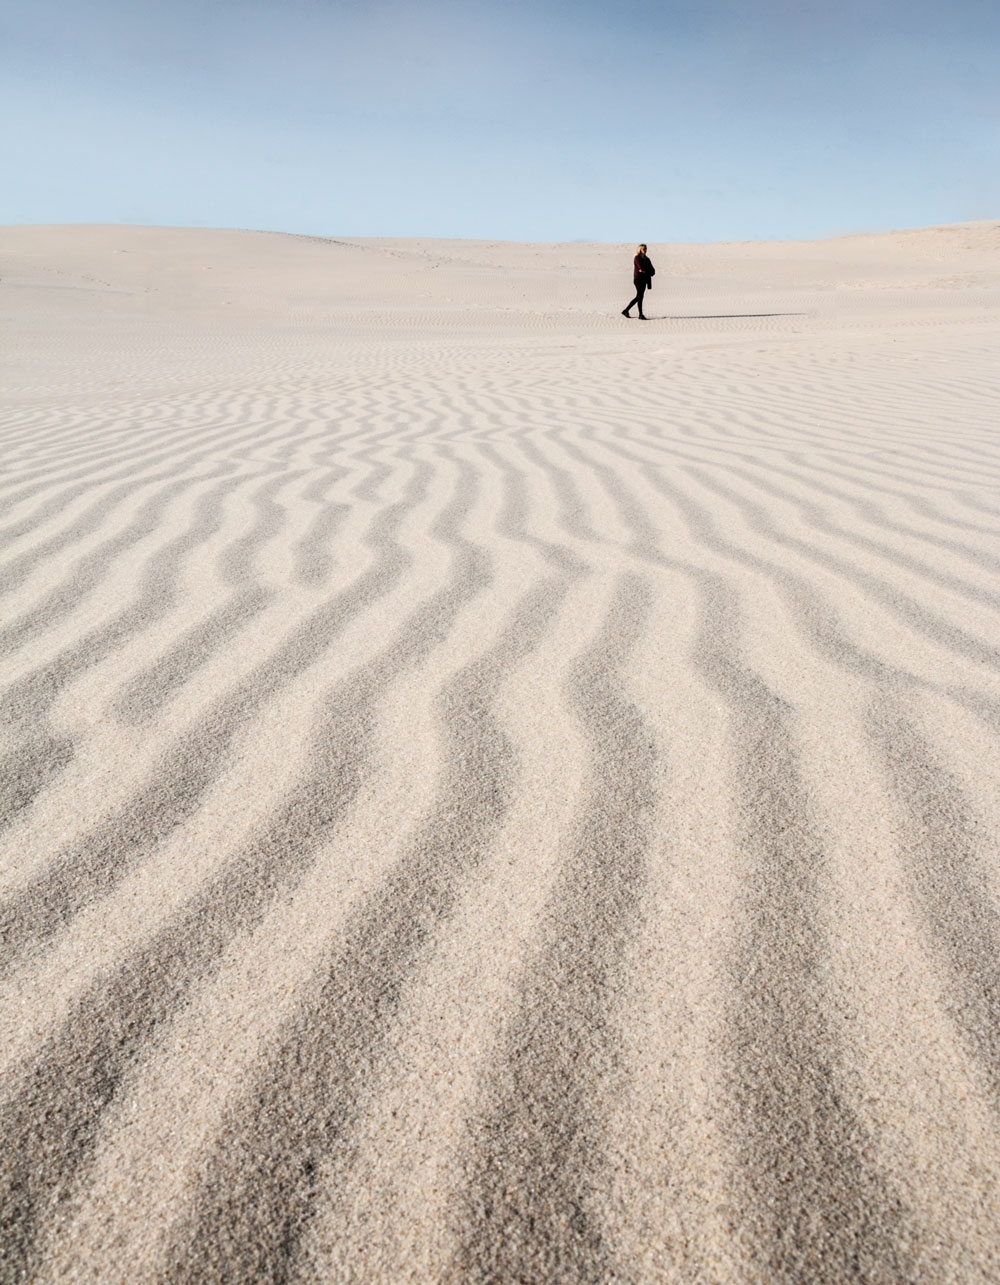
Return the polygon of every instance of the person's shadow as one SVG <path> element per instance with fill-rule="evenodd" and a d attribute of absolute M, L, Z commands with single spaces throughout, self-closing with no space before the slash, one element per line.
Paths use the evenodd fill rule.
<path fill-rule="evenodd" d="M 811 314 L 805 312 L 768 312 L 752 314 L 667 314 L 654 318 L 650 317 L 646 319 L 726 319 L 749 318 L 761 318 L 785 316 L 806 316 Z"/>

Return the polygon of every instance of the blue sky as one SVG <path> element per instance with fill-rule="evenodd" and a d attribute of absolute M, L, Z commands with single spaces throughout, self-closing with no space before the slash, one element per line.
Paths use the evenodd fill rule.
<path fill-rule="evenodd" d="M 0 224 L 110 222 L 262 228 L 330 235 L 460 236 L 525 240 L 666 241 L 805 237 L 1000 216 L 1000 5 L 994 0 L 828 0 L 680 0 L 564 3 L 560 0 L 375 2 L 344 0 L 0 0 Z"/>

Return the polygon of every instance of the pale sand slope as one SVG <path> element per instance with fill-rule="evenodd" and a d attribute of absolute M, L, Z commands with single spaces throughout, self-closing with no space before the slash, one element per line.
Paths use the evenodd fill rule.
<path fill-rule="evenodd" d="M 1 1003 L 3 1279 L 57 1282 L 988 1282 L 1000 1278 L 1000 443 L 997 432 L 1000 226 L 975 224 L 799 245 L 650 246 L 658 271 L 645 326 L 617 315 L 630 295 L 631 246 L 325 240 L 256 233 L 123 228 L 8 229 L 0 233 L 3 374 Z"/>

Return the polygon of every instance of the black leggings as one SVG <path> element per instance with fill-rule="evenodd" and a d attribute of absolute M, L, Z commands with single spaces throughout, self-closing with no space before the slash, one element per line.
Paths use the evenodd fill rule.
<path fill-rule="evenodd" d="M 634 305 L 638 304 L 638 312 L 641 317 L 643 314 L 643 298 L 647 287 L 645 280 L 641 280 L 634 283 L 637 291 L 634 299 L 627 305 L 626 312 L 631 310 Z"/>

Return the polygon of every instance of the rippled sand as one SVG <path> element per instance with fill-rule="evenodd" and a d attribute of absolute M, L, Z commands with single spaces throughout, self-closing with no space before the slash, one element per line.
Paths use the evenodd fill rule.
<path fill-rule="evenodd" d="M 258 233 L 125 228 L 0 229 L 3 416 L 0 431 L 0 1210 L 6 1222 L 0 1280 L 121 1282 L 995 1282 L 1000 1276 L 1000 438 L 1000 224 L 982 223 L 815 243 L 656 247 L 647 324 L 619 317 L 630 294 L 631 246 L 329 240 Z"/>

